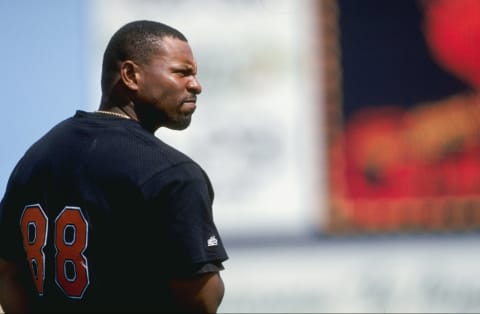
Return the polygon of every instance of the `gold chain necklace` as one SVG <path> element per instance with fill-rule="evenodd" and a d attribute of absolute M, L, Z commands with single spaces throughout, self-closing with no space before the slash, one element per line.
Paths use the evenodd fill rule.
<path fill-rule="evenodd" d="M 106 114 L 106 115 L 110 115 L 127 119 L 131 119 L 131 117 L 125 114 L 123 114 L 115 112 L 110 111 L 96 110 L 95 113 Z"/>

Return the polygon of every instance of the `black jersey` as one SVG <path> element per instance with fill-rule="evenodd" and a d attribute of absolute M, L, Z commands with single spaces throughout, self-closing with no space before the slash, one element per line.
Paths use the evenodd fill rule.
<path fill-rule="evenodd" d="M 32 273 L 32 289 L 37 297 L 40 309 L 46 311 L 99 311 L 146 310 L 161 311 L 168 308 L 169 298 L 166 287 L 166 279 L 191 276 L 206 270 L 221 270 L 223 261 L 228 258 L 212 216 L 213 189 L 206 173 L 193 160 L 160 140 L 135 121 L 104 115 L 78 111 L 74 116 L 60 123 L 32 146 L 18 163 L 11 176 L 0 209 L 0 255 L 7 259 L 23 261 Z"/>

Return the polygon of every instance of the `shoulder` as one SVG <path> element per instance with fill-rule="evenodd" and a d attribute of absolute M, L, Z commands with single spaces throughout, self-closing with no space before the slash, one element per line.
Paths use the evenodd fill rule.
<path fill-rule="evenodd" d="M 201 168 L 193 159 L 183 152 L 166 143 L 162 140 L 154 135 L 141 129 L 133 129 L 130 133 L 117 141 L 119 143 L 125 144 L 122 150 L 126 150 L 125 155 L 128 159 L 129 163 L 136 167 L 143 168 L 147 167 L 150 174 L 154 175 L 158 173 L 168 172 L 173 173 L 182 173 L 186 175 L 203 172 Z"/>
<path fill-rule="evenodd" d="M 129 121 L 125 121 L 125 127 L 117 129 L 113 128 L 100 132 L 96 137 L 96 143 L 89 146 L 95 147 L 87 158 L 91 164 L 96 164 L 95 169 L 100 173 L 114 176 L 119 175 L 124 178 L 130 178 L 131 182 L 135 182 L 139 185 L 143 185 L 155 177 L 162 177 L 171 181 L 175 180 L 179 181 L 198 180 L 206 181 L 210 184 L 206 173 L 199 164 L 186 154 L 162 140 L 158 137 L 142 128 L 141 126 L 135 123 L 128 124 Z"/>
<path fill-rule="evenodd" d="M 167 162 L 159 165 L 155 170 L 150 172 L 150 176 L 144 180 L 141 185 L 141 189 L 146 198 L 155 197 L 160 190 L 166 195 L 184 195 L 186 199 L 194 200 L 200 197 L 206 200 L 213 201 L 214 197 L 214 190 L 208 175 L 204 169 L 196 162 L 182 153 L 172 148 L 169 148 L 169 154 L 181 156 L 174 162 L 170 160 Z"/>
<path fill-rule="evenodd" d="M 82 151 L 85 152 L 85 158 L 90 164 L 94 164 L 114 170 L 120 170 L 120 168 L 130 169 L 135 172 L 157 172 L 176 165 L 180 163 L 192 162 L 191 158 L 182 152 L 167 144 L 150 132 L 146 130 L 137 122 L 133 120 L 120 119 L 108 116 L 100 116 L 88 113 L 80 112 L 72 119 L 66 121 L 62 124 L 58 126 L 67 125 L 67 132 L 73 135 L 68 139 L 77 138 L 76 143 L 82 146 Z"/>

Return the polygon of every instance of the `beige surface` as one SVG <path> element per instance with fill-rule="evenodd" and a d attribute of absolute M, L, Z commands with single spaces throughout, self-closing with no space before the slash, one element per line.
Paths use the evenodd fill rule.
<path fill-rule="evenodd" d="M 222 275 L 225 283 L 226 293 L 218 313 L 441 313 L 480 313 L 480 304 L 478 297 L 480 290 L 480 283 L 471 278 L 480 278 L 480 269 L 478 265 L 480 252 L 471 249 L 479 246 L 480 236 L 422 237 L 399 237 L 368 239 L 323 240 L 319 241 L 297 239 L 285 245 L 278 243 L 235 248 L 226 244 L 229 249 L 230 260 L 225 263 L 225 270 Z"/>

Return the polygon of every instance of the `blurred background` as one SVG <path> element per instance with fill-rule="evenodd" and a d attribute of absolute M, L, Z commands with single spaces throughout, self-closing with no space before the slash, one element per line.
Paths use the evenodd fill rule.
<path fill-rule="evenodd" d="M 103 51 L 112 33 L 130 20 L 151 19 L 172 25 L 187 35 L 199 68 L 198 77 L 204 88 L 191 126 L 182 132 L 159 129 L 156 135 L 191 156 L 208 172 L 215 189 L 214 216 L 230 256 L 223 274 L 226 290 L 220 313 L 326 312 L 480 312 L 479 251 L 474 249 L 480 242 L 480 100 L 478 92 L 480 85 L 480 0 L 203 0 L 43 0 L 1 0 L 0 5 L 0 24 L 3 28 L 0 55 L 5 73 L 0 89 L 5 113 L 0 128 L 1 143 L 0 190 L 3 194 L 10 172 L 28 147 L 55 124 L 78 110 L 94 111 L 100 100 L 100 70 Z"/>

